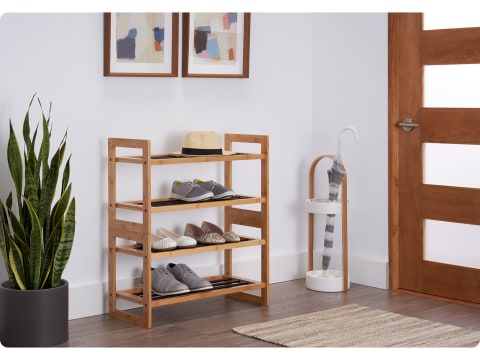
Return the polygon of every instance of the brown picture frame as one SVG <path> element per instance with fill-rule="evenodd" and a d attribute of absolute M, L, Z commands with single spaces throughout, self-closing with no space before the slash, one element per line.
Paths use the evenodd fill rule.
<path fill-rule="evenodd" d="M 131 14 L 132 16 L 149 15 L 154 16 L 165 15 L 165 28 L 162 29 L 165 47 L 161 49 L 162 61 L 151 62 L 145 61 L 135 61 L 136 37 L 146 33 L 139 30 L 132 28 L 132 35 L 128 34 L 126 38 L 118 39 L 116 32 L 117 13 L 104 13 L 104 76 L 145 77 L 178 77 L 179 31 L 179 13 L 141 13 Z M 119 54 L 119 48 L 117 47 L 122 40 L 126 41 L 122 48 L 122 61 L 117 57 Z M 159 52 L 159 44 L 155 43 L 155 50 Z M 155 35 L 148 34 L 152 39 Z"/>
<path fill-rule="evenodd" d="M 182 13 L 182 77 L 199 77 L 222 78 L 249 78 L 250 39 L 250 35 L 251 13 Z M 235 38 L 235 48 L 230 48 L 226 51 L 216 52 L 216 54 L 227 54 L 224 58 L 220 55 L 214 58 L 206 56 L 200 56 L 197 54 L 206 54 L 206 48 L 207 38 L 212 36 L 204 34 L 212 29 L 201 32 L 202 40 L 198 41 L 198 28 L 195 29 L 195 21 L 200 18 L 204 20 L 210 16 L 212 17 L 221 16 L 231 16 L 235 17 L 235 27 L 228 36 Z"/>

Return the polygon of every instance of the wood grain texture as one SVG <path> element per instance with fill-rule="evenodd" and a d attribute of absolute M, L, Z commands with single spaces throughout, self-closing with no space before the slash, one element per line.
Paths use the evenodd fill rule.
<path fill-rule="evenodd" d="M 271 285 L 271 297 L 270 306 L 266 307 L 224 297 L 210 298 L 187 303 L 169 305 L 153 310 L 153 327 L 148 330 L 125 322 L 110 318 L 107 314 L 69 321 L 70 336 L 68 341 L 60 346 L 69 347 L 149 347 L 186 348 L 275 347 L 275 345 L 236 334 L 232 331 L 233 327 L 289 317 L 354 303 L 373 308 L 456 326 L 472 330 L 480 330 L 480 308 L 468 306 L 360 285 L 352 284 L 348 292 L 324 293 L 310 290 L 305 287 L 305 278 Z M 138 309 L 131 312 L 139 313 Z"/>
<path fill-rule="evenodd" d="M 480 109 L 476 108 L 424 108 L 419 112 L 418 121 L 421 127 L 421 132 L 422 142 L 448 143 L 459 144 L 480 144 Z"/>
<path fill-rule="evenodd" d="M 437 65 L 460 64 L 473 64 L 480 63 L 480 26 L 473 28 L 444 29 L 436 30 L 432 30 L 424 31 L 423 38 L 423 61 L 424 65 Z"/>
<path fill-rule="evenodd" d="M 433 185 L 422 185 L 422 217 L 425 219 L 454 222 L 469 224 L 480 225 L 480 207 L 477 205 L 480 204 L 480 189 L 447 186 Z"/>

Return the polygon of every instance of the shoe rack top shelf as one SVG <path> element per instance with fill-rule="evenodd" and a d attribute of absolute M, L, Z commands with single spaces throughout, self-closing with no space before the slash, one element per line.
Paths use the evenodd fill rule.
<path fill-rule="evenodd" d="M 232 155 L 207 156 L 189 157 L 172 156 L 167 154 L 155 155 L 150 155 L 150 164 L 153 165 L 182 164 L 188 163 L 209 162 L 220 162 L 242 160 L 248 160 L 265 159 L 265 154 L 243 153 L 237 153 Z M 138 164 L 142 164 L 144 160 L 142 156 L 120 156 L 115 158 L 116 163 L 117 162 Z"/>
<path fill-rule="evenodd" d="M 116 147 L 123 148 L 129 148 L 142 149 L 142 155 L 130 156 L 117 156 L 116 153 L 114 159 L 110 158 L 110 161 L 114 160 L 116 162 L 139 164 L 144 164 L 155 165 L 180 164 L 206 162 L 226 162 L 240 160 L 252 160 L 265 159 L 267 154 L 259 153 L 250 153 L 236 152 L 230 155 L 214 155 L 202 156 L 186 157 L 168 154 L 151 154 L 151 142 L 147 139 L 110 138 L 110 140 Z M 258 142 L 261 140 L 257 136 L 237 134 L 227 134 L 232 138 L 233 142 Z M 234 150 L 225 148 L 224 150 L 234 151 Z"/>

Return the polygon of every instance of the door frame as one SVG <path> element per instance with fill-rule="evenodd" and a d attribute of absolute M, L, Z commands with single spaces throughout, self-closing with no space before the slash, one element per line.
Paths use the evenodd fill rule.
<path fill-rule="evenodd" d="M 403 109 L 399 108 L 399 99 L 402 95 L 400 83 L 400 74 L 399 63 L 403 63 L 407 60 L 412 61 L 419 61 L 416 59 L 408 59 L 408 51 L 399 51 L 397 44 L 398 44 L 402 37 L 406 36 L 405 29 L 410 29 L 410 26 L 404 26 L 407 21 L 423 22 L 423 14 L 419 13 L 407 17 L 403 14 L 389 13 L 388 16 L 388 209 L 389 213 L 388 220 L 389 246 L 389 290 L 400 290 L 399 281 L 400 276 L 399 272 L 400 254 L 400 220 L 400 193 L 399 180 L 400 174 L 399 139 L 400 129 L 397 125 L 399 119 L 407 117 L 416 118 L 415 114 L 405 114 Z M 424 76 L 419 62 L 419 71 L 415 76 Z M 410 46 L 418 46 L 418 44 L 410 44 Z"/>

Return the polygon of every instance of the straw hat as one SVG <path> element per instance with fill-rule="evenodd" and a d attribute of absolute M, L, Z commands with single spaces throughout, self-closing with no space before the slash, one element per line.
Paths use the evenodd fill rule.
<path fill-rule="evenodd" d="M 197 156 L 222 155 L 230 155 L 234 152 L 223 150 L 222 147 L 219 135 L 214 131 L 192 131 L 185 134 L 181 151 L 177 151 L 169 154 L 169 155 L 186 157 Z"/>

